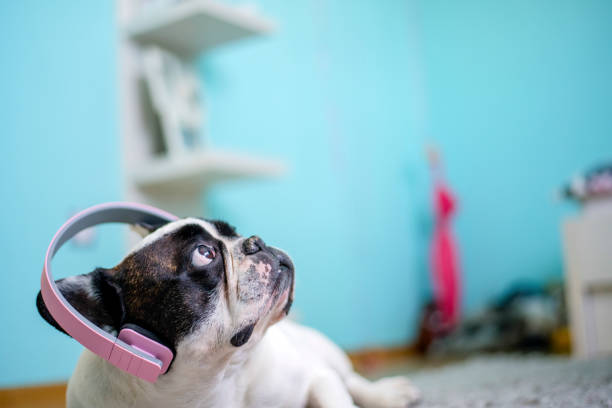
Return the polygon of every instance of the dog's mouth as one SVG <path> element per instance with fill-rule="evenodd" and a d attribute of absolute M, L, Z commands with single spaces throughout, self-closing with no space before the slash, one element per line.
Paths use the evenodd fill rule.
<path fill-rule="evenodd" d="M 294 276 L 294 270 L 286 267 L 281 266 L 281 276 L 287 276 L 289 281 L 278 303 L 282 305 L 282 310 L 287 316 L 293 303 Z"/>
<path fill-rule="evenodd" d="M 269 250 L 278 261 L 278 275 L 273 292 L 276 295 L 281 297 L 286 291 L 288 299 L 284 300 L 283 308 L 287 314 L 293 299 L 294 273 L 294 266 L 289 256 L 285 252 L 269 246 Z M 279 299 L 278 303 L 282 303 L 282 299 Z"/>
<path fill-rule="evenodd" d="M 271 309 L 273 309 L 275 314 L 274 321 L 278 320 L 288 314 L 293 302 L 294 280 L 294 270 L 291 261 L 284 263 L 281 260 L 279 267 L 279 273 L 272 292 L 272 300 L 273 298 Z"/>
<path fill-rule="evenodd" d="M 293 301 L 293 291 L 294 290 L 290 289 L 286 292 L 288 293 L 286 302 L 285 303 L 282 310 L 285 315 L 288 315 L 292 305 Z"/>
<path fill-rule="evenodd" d="M 249 266 L 249 271 L 253 269 L 258 272 L 251 274 L 245 273 L 244 283 L 246 288 L 244 292 L 261 292 L 257 295 L 250 295 L 253 299 L 257 298 L 266 300 L 259 306 L 258 316 L 266 316 L 266 321 L 274 323 L 288 314 L 293 302 L 294 280 L 294 266 L 289 256 L 284 252 L 274 247 L 266 246 L 263 251 L 254 254 L 256 257 Z M 248 296 L 244 300 L 249 301 Z"/>

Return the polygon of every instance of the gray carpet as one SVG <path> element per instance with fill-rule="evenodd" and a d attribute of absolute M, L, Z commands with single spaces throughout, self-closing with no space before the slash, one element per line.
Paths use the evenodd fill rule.
<path fill-rule="evenodd" d="M 447 408 L 540 407 L 582 408 L 601 407 L 612 408 L 612 357 L 583 361 L 557 357 L 527 356 L 494 356 L 475 358 L 441 368 L 411 373 L 410 378 L 423 392 L 423 399 L 418 408 Z"/>

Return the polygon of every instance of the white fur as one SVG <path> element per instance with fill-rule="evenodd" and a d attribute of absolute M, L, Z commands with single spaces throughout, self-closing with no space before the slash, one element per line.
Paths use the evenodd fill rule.
<path fill-rule="evenodd" d="M 197 355 L 197 338 L 192 337 L 183 343 L 170 372 L 151 384 L 125 373 L 88 351 L 84 352 L 69 383 L 67 408 L 139 407 L 156 408 L 166 407 L 181 408 L 231 407 L 254 408 L 266 407 L 275 408 L 295 408 L 309 406 L 337 408 L 358 406 L 376 408 L 407 407 L 420 396 L 407 379 L 400 377 L 387 378 L 371 383 L 353 372 L 350 362 L 340 349 L 316 331 L 288 321 L 283 321 L 271 327 L 255 347 L 227 356 L 206 355 L 206 344 L 200 351 L 205 355 Z"/>
<path fill-rule="evenodd" d="M 365 380 L 353 371 L 349 360 L 340 349 L 318 332 L 286 320 L 276 323 L 284 314 L 283 309 L 290 291 L 286 291 L 276 300 L 264 299 L 259 302 L 239 302 L 241 290 L 244 296 L 249 296 L 246 272 L 251 271 L 262 280 L 268 279 L 270 265 L 256 264 L 240 250 L 241 239 L 221 237 L 211 223 L 197 219 L 189 218 L 168 224 L 146 237 L 132 252 L 137 251 L 180 227 L 192 223 L 201 225 L 216 238 L 223 241 L 227 249 L 225 266 L 228 279 L 226 295 L 217 297 L 214 313 L 178 344 L 176 356 L 169 371 L 158 379 L 156 383 L 149 383 L 125 373 L 87 350 L 82 354 L 68 386 L 67 408 L 122 408 L 126 407 L 141 408 L 234 408 L 299 408 L 303 407 L 340 408 L 359 406 L 366 408 L 405 408 L 418 398 L 418 393 L 406 378 L 398 377 L 372 382 Z M 250 340 L 239 348 L 229 345 L 229 338 L 246 322 L 258 321 Z"/>

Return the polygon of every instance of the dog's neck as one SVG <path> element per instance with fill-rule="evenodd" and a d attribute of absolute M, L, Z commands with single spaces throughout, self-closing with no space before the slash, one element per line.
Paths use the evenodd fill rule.
<path fill-rule="evenodd" d="M 113 392 L 121 395 L 122 402 L 131 401 L 127 406 L 136 407 L 152 407 L 200 408 L 224 406 L 228 407 L 241 405 L 241 401 L 234 400 L 241 394 L 235 391 L 245 386 L 242 382 L 241 370 L 248 358 L 249 354 L 246 350 L 238 350 L 221 355 L 215 353 L 203 355 L 195 353 L 191 350 L 179 350 L 176 358 L 167 374 L 161 375 L 156 383 L 149 383 L 125 373 L 105 362 L 100 359 L 106 366 L 108 385 Z"/>
<path fill-rule="evenodd" d="M 172 371 L 162 377 L 154 384 L 149 384 L 155 394 L 176 404 L 176 401 L 184 401 L 186 407 L 196 406 L 200 407 L 235 406 L 236 402 L 227 399 L 236 397 L 236 392 L 232 392 L 227 388 L 234 388 L 238 386 L 238 373 L 246 359 L 246 355 L 237 352 L 219 359 L 217 355 L 215 360 L 178 358 Z M 184 400 L 188 396 L 189 401 Z"/>

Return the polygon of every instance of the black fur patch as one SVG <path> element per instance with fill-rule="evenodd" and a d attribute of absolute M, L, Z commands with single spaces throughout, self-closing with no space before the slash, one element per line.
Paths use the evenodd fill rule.
<path fill-rule="evenodd" d="M 65 334 L 67 334 L 55 320 L 51 315 L 46 306 L 43 299 L 40 290 L 36 299 L 36 303 L 37 309 L 39 313 L 43 318 L 46 321 L 58 330 Z"/>
<path fill-rule="evenodd" d="M 220 234 L 226 237 L 231 238 L 236 238 L 240 236 L 236 232 L 235 227 L 232 226 L 224 221 L 218 220 L 205 220 L 213 224 L 219 233 Z"/>
<path fill-rule="evenodd" d="M 233 346 L 238 347 L 239 347 L 245 344 L 250 338 L 252 334 L 255 324 L 251 324 L 251 325 L 245 327 L 238 332 L 232 337 L 230 341 Z"/>
<path fill-rule="evenodd" d="M 123 303 L 119 287 L 113 282 L 108 270 L 102 268 L 98 268 L 89 274 L 84 275 L 77 280 L 72 280 L 61 279 L 56 282 L 59 289 L 69 303 L 88 319 L 100 327 L 104 326 L 112 328 L 116 330 L 121 323 L 124 315 Z M 46 321 L 59 330 L 67 334 L 52 317 L 44 303 L 41 293 L 39 292 L 36 301 L 37 308 L 40 314 Z M 90 296 L 93 292 L 94 296 Z"/>
<path fill-rule="evenodd" d="M 165 343 L 174 346 L 195 327 L 196 323 L 205 320 L 213 311 L 216 303 L 219 285 L 225 274 L 222 248 L 223 244 L 215 239 L 198 224 L 190 224 L 164 236 L 126 258 L 116 269 L 116 281 L 122 289 L 126 312 L 124 323 L 135 324 L 156 334 Z M 195 269 L 191 261 L 193 252 L 201 243 L 213 247 L 218 255 L 216 259 L 204 268 Z"/>
<path fill-rule="evenodd" d="M 197 323 L 206 319 L 214 311 L 220 283 L 225 275 L 222 244 L 199 225 L 189 224 L 160 238 L 137 252 L 126 257 L 122 263 L 111 269 L 96 269 L 81 280 L 57 280 L 58 288 L 72 306 L 99 327 L 107 326 L 118 332 L 123 325 L 134 324 L 154 334 L 165 344 L 175 349 L 179 341 L 193 329 Z M 216 259 L 204 268 L 195 269 L 191 263 L 193 251 L 202 244 L 213 247 L 218 255 Z M 39 294 L 36 301 L 39 312 L 44 319 L 59 330 L 63 331 L 51 316 Z"/>
<path fill-rule="evenodd" d="M 136 225 L 140 226 L 140 227 L 145 229 L 150 233 L 151 233 L 155 231 L 168 223 L 169 222 L 162 222 L 156 221 L 158 222 L 141 222 Z"/>

